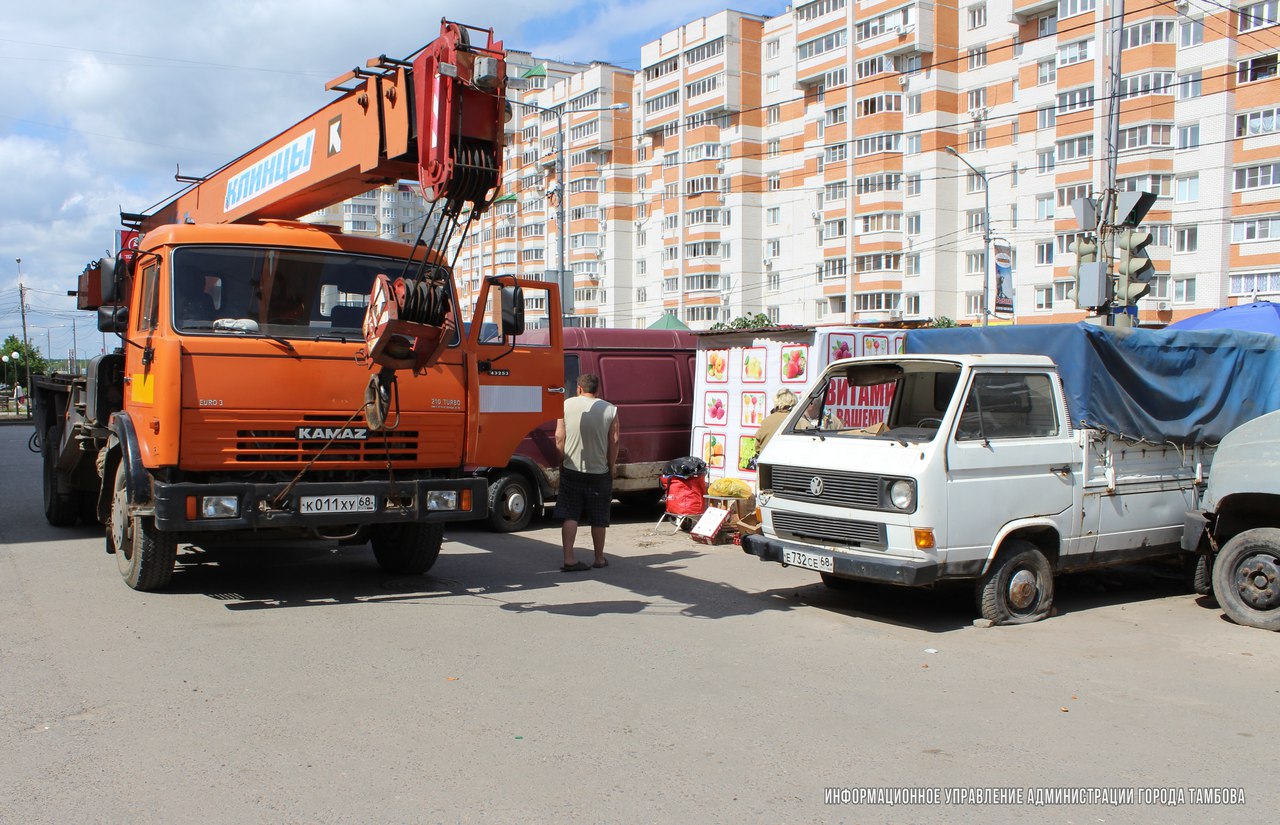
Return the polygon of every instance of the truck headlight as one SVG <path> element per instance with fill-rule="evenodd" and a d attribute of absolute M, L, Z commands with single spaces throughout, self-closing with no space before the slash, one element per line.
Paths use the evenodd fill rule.
<path fill-rule="evenodd" d="M 218 496 L 202 496 L 200 504 L 200 513 L 202 518 L 209 519 L 235 518 L 239 516 L 239 504 L 237 495 L 222 495 Z"/>
<path fill-rule="evenodd" d="M 429 491 L 427 494 L 427 509 L 431 511 L 446 510 L 458 510 L 458 495 L 457 491 Z"/>
<path fill-rule="evenodd" d="M 889 484 L 889 498 L 892 505 L 901 511 L 908 512 L 914 509 L 916 501 L 915 486 L 913 481 L 900 479 Z"/>

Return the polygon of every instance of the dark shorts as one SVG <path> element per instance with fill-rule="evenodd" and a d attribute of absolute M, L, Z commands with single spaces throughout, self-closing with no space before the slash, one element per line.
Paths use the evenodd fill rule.
<path fill-rule="evenodd" d="M 560 485 L 554 512 L 556 518 L 584 523 L 594 527 L 609 527 L 612 497 L 612 478 L 610 473 L 590 474 L 561 468 Z"/>

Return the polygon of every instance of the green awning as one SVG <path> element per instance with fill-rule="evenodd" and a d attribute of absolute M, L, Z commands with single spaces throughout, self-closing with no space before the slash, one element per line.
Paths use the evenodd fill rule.
<path fill-rule="evenodd" d="M 691 329 L 679 319 L 676 315 L 669 313 L 665 313 L 657 320 L 648 326 L 649 329 L 655 329 L 678 330 L 688 331 Z"/>
<path fill-rule="evenodd" d="M 547 77 L 546 68 L 545 64 L 540 64 L 529 69 L 524 73 L 522 74 L 522 78 L 539 77 Z"/>
<path fill-rule="evenodd" d="M 508 193 L 500 196 L 495 199 L 494 202 L 495 203 L 514 201 L 517 199 L 515 193 Z"/>

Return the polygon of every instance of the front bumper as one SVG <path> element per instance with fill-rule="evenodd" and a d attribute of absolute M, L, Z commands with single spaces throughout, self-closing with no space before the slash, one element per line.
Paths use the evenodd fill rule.
<path fill-rule="evenodd" d="M 386 479 L 355 482 L 302 482 L 295 485 L 279 509 L 271 504 L 288 485 L 284 483 L 259 484 L 221 483 L 204 484 L 155 482 L 153 488 L 154 514 L 157 528 L 177 532 L 220 532 L 249 529 L 312 528 L 331 526 L 474 520 L 487 518 L 487 482 L 484 478 L 420 479 L 396 479 L 394 490 L 400 505 L 387 501 L 393 489 Z M 369 495 L 377 502 L 373 512 L 301 513 L 301 497 Z M 190 496 L 237 496 L 240 514 L 234 518 L 187 518 L 187 500 Z M 460 503 L 464 489 L 471 491 L 471 510 L 428 510 L 427 493 L 437 491 L 457 491 Z"/>
<path fill-rule="evenodd" d="M 832 556 L 833 574 L 839 577 L 907 586 L 924 586 L 932 584 L 944 577 L 942 566 L 937 562 L 924 560 L 851 558 L 841 554 L 818 549 L 810 545 L 773 538 L 758 534 L 743 537 L 742 548 L 744 552 L 758 557 L 763 561 L 783 562 L 783 551 L 788 548 L 808 553 Z"/>

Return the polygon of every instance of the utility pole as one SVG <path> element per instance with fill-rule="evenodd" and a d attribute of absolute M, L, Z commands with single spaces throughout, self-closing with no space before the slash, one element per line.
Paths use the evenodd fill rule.
<path fill-rule="evenodd" d="M 990 197 L 990 187 L 987 175 L 975 167 L 959 154 L 954 147 L 948 145 L 943 148 L 955 157 L 982 180 L 984 195 L 984 211 L 983 215 L 984 237 L 984 262 L 981 307 L 981 326 L 988 326 L 990 311 L 990 272 L 992 248 Z"/>
<path fill-rule="evenodd" d="M 23 333 L 24 359 L 26 363 L 26 386 L 27 394 L 30 395 L 31 385 L 31 369 L 30 346 L 28 337 L 26 317 L 25 288 L 21 267 L 21 258 L 16 258 L 19 281 L 20 305 Z"/>
<path fill-rule="evenodd" d="M 1117 259 L 1116 238 L 1118 186 L 1118 163 L 1120 120 L 1120 88 L 1122 76 L 1122 53 L 1125 19 L 1125 0 L 1112 0 L 1107 41 L 1111 51 L 1109 64 L 1108 95 L 1105 143 L 1106 160 L 1104 190 L 1100 213 L 1102 219 L 1098 234 L 1099 249 L 1105 256 L 1105 276 L 1110 287 L 1112 261 Z M 1120 294 L 1126 285 L 1117 281 L 1114 288 L 1106 291 L 1115 297 L 1098 311 L 1106 314 L 1104 323 L 1109 326 L 1130 327 L 1133 319 L 1128 313 L 1128 296 Z M 1118 314 L 1114 303 L 1119 303 L 1122 311 Z"/>
<path fill-rule="evenodd" d="M 78 349 L 76 323 L 78 319 L 73 316 L 73 337 L 72 358 L 71 356 L 72 366 L 71 371 L 73 375 L 78 375 L 79 370 L 78 359 Z"/>

